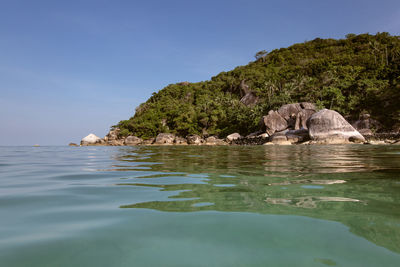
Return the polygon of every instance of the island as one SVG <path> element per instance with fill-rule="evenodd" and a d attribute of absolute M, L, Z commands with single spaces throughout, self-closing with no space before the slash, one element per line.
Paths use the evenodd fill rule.
<path fill-rule="evenodd" d="M 169 85 L 151 96 L 146 102 L 137 107 L 133 116 L 112 126 L 110 131 L 103 139 L 92 134 L 82 139 L 81 145 L 109 145 L 113 146 L 128 145 L 222 145 L 277 144 L 281 145 L 300 144 L 339 144 L 356 143 L 379 144 L 400 144 L 400 37 L 383 32 L 375 35 L 367 34 L 348 34 L 345 39 L 323 39 L 319 38 L 268 52 L 264 50 L 255 54 L 255 60 L 244 66 L 237 67 L 233 70 L 221 73 L 207 81 L 194 83 L 184 82 Z"/>

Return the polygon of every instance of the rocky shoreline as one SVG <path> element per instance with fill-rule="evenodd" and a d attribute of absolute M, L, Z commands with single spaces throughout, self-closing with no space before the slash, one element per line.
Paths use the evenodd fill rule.
<path fill-rule="evenodd" d="M 374 131 L 379 130 L 379 122 L 373 119 L 367 114 L 361 114 L 358 120 L 350 124 L 344 117 L 334 110 L 324 109 L 318 111 L 313 103 L 303 102 L 283 105 L 277 111 L 272 110 L 260 120 L 260 131 L 242 137 L 239 133 L 233 133 L 222 139 L 215 136 L 211 136 L 189 135 L 185 137 L 177 136 L 171 133 L 160 133 L 155 137 L 146 140 L 135 136 L 129 136 L 125 137 L 121 136 L 119 128 L 113 128 L 103 139 L 91 133 L 81 140 L 80 146 L 125 146 L 148 145 L 264 145 L 286 145 L 301 144 L 305 145 L 320 144 L 400 144 L 400 131 L 387 133 Z M 70 146 L 78 146 L 77 144 L 71 143 Z"/>

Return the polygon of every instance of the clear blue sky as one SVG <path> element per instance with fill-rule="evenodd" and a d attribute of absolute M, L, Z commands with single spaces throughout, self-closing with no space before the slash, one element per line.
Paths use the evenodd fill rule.
<path fill-rule="evenodd" d="M 394 35 L 400 35 L 400 1 L 342 0 L 287 1 L 227 0 L 142 1 L 114 0 L 78 1 L 0 0 L 0 145 L 64 145 L 70 142 L 79 142 L 81 138 L 92 132 L 101 137 L 107 133 L 110 126 L 133 115 L 135 107 L 168 84 L 183 81 L 193 82 L 207 80 L 218 73 L 252 61 L 255 53 L 263 49 L 270 50 L 317 38 L 342 38 L 348 33 L 373 33 L 386 31 Z"/>

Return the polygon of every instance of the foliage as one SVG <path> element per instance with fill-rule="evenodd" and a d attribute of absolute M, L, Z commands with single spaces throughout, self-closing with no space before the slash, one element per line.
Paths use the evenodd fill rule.
<path fill-rule="evenodd" d="M 256 54 L 256 60 L 245 66 L 240 66 L 229 72 L 223 72 L 207 81 L 196 83 L 185 83 L 171 84 L 153 95 L 136 109 L 135 115 L 128 120 L 120 121 L 117 126 L 121 128 L 121 134 L 126 135 L 131 134 L 145 138 L 153 137 L 161 132 L 170 132 L 183 136 L 190 134 L 201 134 L 205 133 L 222 136 L 235 132 L 246 134 L 257 130 L 260 118 L 271 109 L 275 109 L 283 104 L 302 101 L 313 102 L 320 106 L 336 110 L 344 115 L 354 119 L 363 111 L 369 113 L 384 124 L 387 129 L 400 121 L 400 38 L 386 33 L 379 33 L 375 35 L 365 34 L 358 35 L 352 34 L 346 35 L 346 39 L 318 39 L 267 52 L 263 50 Z M 243 79 L 260 100 L 256 106 L 248 107 L 239 102 L 242 95 L 239 85 Z"/>

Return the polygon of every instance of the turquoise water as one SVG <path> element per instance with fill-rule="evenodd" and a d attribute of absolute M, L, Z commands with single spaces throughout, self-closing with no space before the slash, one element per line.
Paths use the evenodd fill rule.
<path fill-rule="evenodd" d="M 179 146 L 153 147 L 0 147 L 0 266 L 400 266 L 400 146 L 377 146 L 359 145 L 337 146 L 299 146 L 207 147 Z"/>

